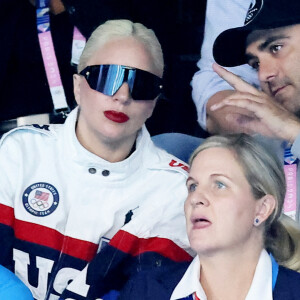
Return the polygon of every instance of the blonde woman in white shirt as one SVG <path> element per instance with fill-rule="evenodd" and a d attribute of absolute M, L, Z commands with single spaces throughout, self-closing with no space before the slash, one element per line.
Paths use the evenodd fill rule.
<path fill-rule="evenodd" d="M 197 148 L 190 159 L 191 168 L 187 183 L 188 195 L 185 205 L 187 231 L 191 246 L 197 255 L 173 292 L 171 299 L 229 300 L 264 300 L 279 299 L 283 300 L 300 299 L 300 274 L 284 267 L 299 270 L 299 230 L 295 226 L 292 220 L 281 215 L 285 193 L 285 178 L 281 163 L 271 155 L 251 137 L 244 134 L 226 136 L 214 136 L 208 139 Z"/>

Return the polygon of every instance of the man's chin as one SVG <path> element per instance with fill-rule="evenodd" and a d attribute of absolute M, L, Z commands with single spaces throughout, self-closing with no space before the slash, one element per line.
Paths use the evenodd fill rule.
<path fill-rule="evenodd" d="M 287 110 L 292 113 L 300 119 L 300 97 L 299 99 L 295 99 L 294 96 L 290 96 L 288 97 L 283 97 L 279 99 L 276 99 L 280 105 L 281 105 Z"/>

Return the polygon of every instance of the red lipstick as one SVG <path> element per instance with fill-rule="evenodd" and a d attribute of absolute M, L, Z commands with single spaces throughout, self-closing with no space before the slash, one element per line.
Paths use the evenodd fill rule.
<path fill-rule="evenodd" d="M 125 114 L 124 113 L 111 110 L 109 111 L 105 111 L 104 114 L 106 117 L 107 118 L 112 121 L 118 123 L 124 123 L 128 121 L 129 119 L 129 117 Z"/>

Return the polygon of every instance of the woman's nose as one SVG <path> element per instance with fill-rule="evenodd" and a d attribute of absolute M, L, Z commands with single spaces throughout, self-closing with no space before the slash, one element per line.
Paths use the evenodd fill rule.
<path fill-rule="evenodd" d="M 122 85 L 116 93 L 112 96 L 115 101 L 119 101 L 123 103 L 126 103 L 132 100 L 128 84 L 127 83 L 123 83 Z"/>
<path fill-rule="evenodd" d="M 208 206 L 209 204 L 208 196 L 202 191 L 195 191 L 191 196 L 191 200 L 190 198 L 191 205 L 196 206 L 201 205 Z"/>

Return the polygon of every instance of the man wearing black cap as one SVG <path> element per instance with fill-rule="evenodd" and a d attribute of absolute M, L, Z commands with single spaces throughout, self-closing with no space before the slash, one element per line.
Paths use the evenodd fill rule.
<path fill-rule="evenodd" d="M 299 120 L 295 116 L 299 116 L 300 104 L 300 75 L 298 69 L 298 62 L 300 67 L 300 28 L 300 1 L 289 1 L 284 4 L 282 0 L 268 1 L 256 1 L 256 7 L 248 13 L 245 26 L 226 30 L 217 37 L 213 49 L 215 61 L 223 66 L 230 67 L 247 63 L 257 70 L 262 90 L 261 92 L 228 73 L 217 66 L 214 67 L 215 71 L 235 88 L 236 92 L 211 108 L 214 111 L 226 105 L 234 105 L 234 109 L 226 117 L 227 121 L 235 122 L 239 131 L 260 133 L 274 137 L 282 138 L 292 142 L 299 132 Z M 285 128 L 287 126 L 286 122 L 291 119 L 293 121 L 288 128 L 288 133 L 280 133 L 284 129 L 277 123 L 284 117 Z M 276 122 L 267 122 L 274 118 L 265 118 L 266 108 L 277 113 L 276 117 L 273 113 Z M 280 132 L 266 132 L 268 126 L 280 128 Z M 257 96 L 261 100 L 249 98 L 249 94 Z M 229 99 L 241 99 L 229 104 Z M 261 109 L 254 111 L 253 105 Z M 263 103 L 270 105 L 261 107 Z"/>
<path fill-rule="evenodd" d="M 261 91 L 255 88 L 238 77 L 217 65 L 213 66 L 214 70 L 235 89 L 234 93 L 210 107 L 210 112 L 213 113 L 223 108 L 228 108 L 223 118 L 235 126 L 238 131 L 249 133 L 257 133 L 264 136 L 261 140 L 275 150 L 288 167 L 294 163 L 293 170 L 287 171 L 292 176 L 287 176 L 287 182 L 290 202 L 285 201 L 293 207 L 289 214 L 299 221 L 299 202 L 296 198 L 300 199 L 300 177 L 297 173 L 297 164 L 294 159 L 300 158 L 300 47 L 300 1 L 264 0 L 266 1 L 256 1 L 256 8 L 248 18 L 245 26 L 224 31 L 217 38 L 214 44 L 213 52 L 216 62 L 226 67 L 239 65 L 247 63 L 257 70 L 260 83 Z"/>

